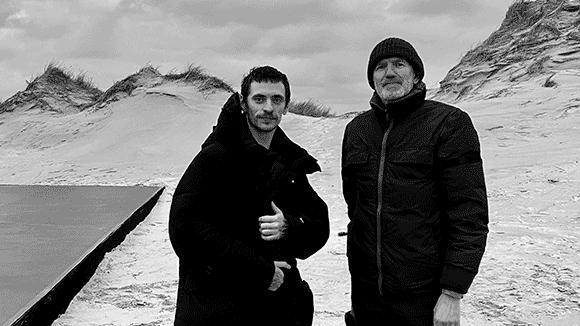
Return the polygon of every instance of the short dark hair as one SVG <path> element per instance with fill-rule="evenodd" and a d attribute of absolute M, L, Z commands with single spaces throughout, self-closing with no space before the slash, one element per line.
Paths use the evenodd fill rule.
<path fill-rule="evenodd" d="M 290 101 L 290 87 L 288 79 L 286 75 L 275 68 L 268 66 L 253 67 L 246 76 L 242 80 L 241 88 L 242 102 L 247 104 L 247 97 L 249 93 L 251 84 L 253 82 L 268 82 L 275 83 L 282 82 L 285 88 L 285 96 L 286 106 Z"/>

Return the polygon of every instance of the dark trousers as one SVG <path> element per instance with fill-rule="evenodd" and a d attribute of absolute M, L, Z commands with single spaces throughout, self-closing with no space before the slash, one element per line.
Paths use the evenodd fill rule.
<path fill-rule="evenodd" d="M 356 326 L 379 325 L 414 326 L 433 326 L 433 310 L 441 292 L 418 296 L 406 297 L 403 298 L 387 294 L 381 296 L 378 291 L 378 287 L 376 283 L 369 283 L 353 278 L 351 280 L 351 297 L 352 311 L 356 322 Z"/>
<path fill-rule="evenodd" d="M 303 281 L 296 267 L 289 270 L 283 269 L 285 275 L 284 282 L 277 291 L 261 290 L 250 293 L 223 291 L 216 291 L 215 289 L 199 287 L 186 293 L 178 293 L 177 303 L 174 326 L 220 326 L 224 325 L 283 326 L 311 326 L 314 312 L 313 295 L 308 284 Z"/>

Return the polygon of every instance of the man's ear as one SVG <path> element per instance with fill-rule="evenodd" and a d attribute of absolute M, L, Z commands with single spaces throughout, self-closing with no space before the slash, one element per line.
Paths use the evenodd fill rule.
<path fill-rule="evenodd" d="M 283 116 L 284 115 L 288 113 L 289 105 L 290 104 L 287 104 L 283 112 Z"/>
<path fill-rule="evenodd" d="M 243 97 L 240 93 L 239 96 L 240 104 L 242 108 L 242 112 L 246 112 L 247 110 L 246 106 L 243 100 Z"/>
<path fill-rule="evenodd" d="M 416 71 L 414 70 L 416 69 L 412 67 L 413 77 L 413 85 L 415 85 L 419 83 L 420 82 L 420 78 L 418 77 Z"/>

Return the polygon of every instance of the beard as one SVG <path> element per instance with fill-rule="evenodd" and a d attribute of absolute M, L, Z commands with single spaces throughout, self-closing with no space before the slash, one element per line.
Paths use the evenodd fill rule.
<path fill-rule="evenodd" d="M 377 89 L 377 93 L 379 96 L 383 101 L 384 102 L 388 102 L 396 100 L 406 95 L 407 93 L 404 88 L 400 85 L 396 86 L 380 87 Z"/>
<path fill-rule="evenodd" d="M 253 127 L 255 131 L 262 132 L 270 132 L 276 129 L 278 125 L 278 120 L 271 116 L 260 116 L 258 117 L 254 117 L 252 118 L 248 117 L 248 123 L 249 123 L 251 127 Z"/>
<path fill-rule="evenodd" d="M 396 82 L 387 83 L 381 84 L 376 87 L 376 91 L 379 96 L 385 103 L 394 101 L 399 99 L 407 95 L 413 89 L 414 85 L 413 80 L 402 79 Z"/>

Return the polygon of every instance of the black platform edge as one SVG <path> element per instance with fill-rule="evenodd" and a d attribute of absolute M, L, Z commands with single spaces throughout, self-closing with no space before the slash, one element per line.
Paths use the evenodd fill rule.
<path fill-rule="evenodd" d="M 65 311 L 78 292 L 82 289 L 94 274 L 98 266 L 104 258 L 105 254 L 113 249 L 124 241 L 125 237 L 141 222 L 147 217 L 157 202 L 165 187 L 159 187 L 157 191 L 140 207 L 133 212 L 130 216 L 121 223 L 111 232 L 95 245 L 95 247 L 87 252 L 84 257 L 41 293 L 24 308 L 19 311 L 16 316 L 8 320 L 3 326 L 38 326 L 50 325 Z"/>

